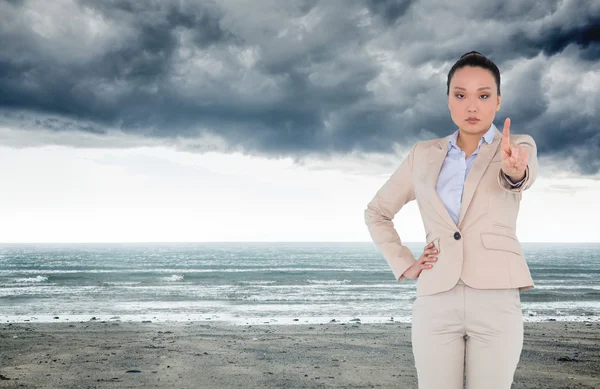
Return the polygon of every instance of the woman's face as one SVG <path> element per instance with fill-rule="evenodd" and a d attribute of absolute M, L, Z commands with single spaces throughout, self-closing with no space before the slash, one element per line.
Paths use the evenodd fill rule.
<path fill-rule="evenodd" d="M 501 96 L 497 95 L 497 86 L 494 78 L 492 74 L 489 70 L 483 68 L 467 66 L 457 70 L 454 74 L 450 82 L 450 87 L 448 99 L 448 105 L 453 122 L 459 127 L 461 131 L 472 134 L 483 134 L 488 130 L 493 121 L 495 114 L 500 107 Z M 469 118 L 475 118 L 480 120 L 472 122 L 468 121 Z"/>

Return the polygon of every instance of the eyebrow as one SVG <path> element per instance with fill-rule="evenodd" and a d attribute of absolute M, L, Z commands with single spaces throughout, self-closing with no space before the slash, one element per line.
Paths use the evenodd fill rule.
<path fill-rule="evenodd" d="M 455 86 L 453 89 L 458 89 L 467 91 L 466 90 L 466 89 L 462 87 Z M 479 90 L 490 89 L 491 91 L 491 88 L 489 87 L 481 87 L 476 90 Z"/>

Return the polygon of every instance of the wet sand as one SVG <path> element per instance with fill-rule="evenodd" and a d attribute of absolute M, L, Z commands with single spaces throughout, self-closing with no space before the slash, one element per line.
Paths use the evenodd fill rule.
<path fill-rule="evenodd" d="M 393 322 L 372 324 L 346 323 L 279 325 L 233 325 L 215 322 L 141 323 L 96 320 L 76 323 L 0 323 L 0 388 L 319 388 L 417 388 L 417 383 L 410 340 L 410 324 Z M 512 388 L 600 388 L 600 323 L 546 322 L 542 323 L 525 323 L 525 343 Z"/>

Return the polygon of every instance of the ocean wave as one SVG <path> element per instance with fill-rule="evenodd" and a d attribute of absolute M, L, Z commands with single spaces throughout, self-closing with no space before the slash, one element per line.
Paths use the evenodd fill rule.
<path fill-rule="evenodd" d="M 570 290 L 600 290 L 600 285 L 567 285 L 563 284 L 557 285 L 542 285 L 536 284 L 534 289 L 556 290 L 558 291 L 563 290 L 567 291 Z"/>
<path fill-rule="evenodd" d="M 274 284 L 278 281 L 260 280 L 258 281 L 239 281 L 240 284 L 251 285 L 269 285 Z"/>
<path fill-rule="evenodd" d="M 347 284 L 351 282 L 351 280 L 307 280 L 305 281 L 312 284 L 331 285 L 338 285 Z"/>
<path fill-rule="evenodd" d="M 293 303 L 322 302 L 329 302 L 337 304 L 341 301 L 357 301 L 374 302 L 394 300 L 413 300 L 415 296 L 413 295 L 393 294 L 367 295 L 353 294 L 333 295 L 329 294 L 317 295 L 298 294 L 284 295 L 236 295 L 225 296 L 220 299 L 225 300 L 238 300 L 264 302 L 271 302 L 280 301 Z"/>
<path fill-rule="evenodd" d="M 39 283 L 48 281 L 48 276 L 44 276 L 41 275 L 34 277 L 19 278 L 15 278 L 13 281 L 17 283 Z"/>
<path fill-rule="evenodd" d="M 176 282 L 183 281 L 184 277 L 183 275 L 178 275 L 174 274 L 168 277 L 162 277 L 161 280 L 168 282 Z"/>
<path fill-rule="evenodd" d="M 350 267 L 343 268 L 330 267 L 326 268 L 316 267 L 258 267 L 256 268 L 233 268 L 211 269 L 179 269 L 165 268 L 143 269 L 121 268 L 106 269 L 54 270 L 49 269 L 41 270 L 25 269 L 16 271 L 10 271 L 0 270 L 0 276 L 9 276 L 15 273 L 32 274 L 46 273 L 57 274 L 88 273 L 86 274 L 105 273 L 122 273 L 126 271 L 130 273 L 198 273 L 214 273 L 222 272 L 226 273 L 235 272 L 291 272 L 310 271 L 319 272 L 328 271 L 351 272 L 359 272 L 370 273 L 387 272 L 387 268 L 376 269 L 372 268 Z"/>

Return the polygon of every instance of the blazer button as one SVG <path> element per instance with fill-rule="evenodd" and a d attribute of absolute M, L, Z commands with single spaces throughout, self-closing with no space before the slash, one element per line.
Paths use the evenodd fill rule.
<path fill-rule="evenodd" d="M 461 238 L 461 234 L 459 232 L 455 232 L 454 235 L 455 240 L 460 240 Z"/>

